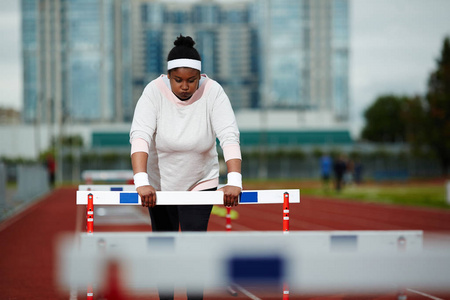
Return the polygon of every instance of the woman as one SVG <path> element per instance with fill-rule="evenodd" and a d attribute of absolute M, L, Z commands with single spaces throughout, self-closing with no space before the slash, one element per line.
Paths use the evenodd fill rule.
<path fill-rule="evenodd" d="M 175 47 L 169 52 L 167 61 L 168 73 L 150 82 L 145 88 L 136 106 L 130 133 L 131 155 L 135 186 L 143 205 L 149 208 L 153 231 L 178 231 L 180 226 L 182 231 L 206 231 L 211 211 L 213 205 L 157 205 L 156 190 L 167 191 L 205 191 L 218 190 L 219 166 L 216 144 L 216 136 L 223 150 L 228 172 L 228 184 L 222 188 L 225 206 L 238 206 L 238 197 L 242 188 L 241 165 L 241 156 L 239 142 L 239 132 L 229 99 L 219 84 L 201 73 L 201 58 L 194 46 L 195 42 L 188 36 L 179 36 L 174 43 Z"/>

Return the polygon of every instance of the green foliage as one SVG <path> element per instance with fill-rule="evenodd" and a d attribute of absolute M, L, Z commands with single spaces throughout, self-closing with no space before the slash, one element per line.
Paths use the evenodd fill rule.
<path fill-rule="evenodd" d="M 318 159 L 324 155 L 326 153 L 324 152 L 319 148 L 314 148 L 312 153 L 314 158 Z"/>
<path fill-rule="evenodd" d="M 428 91 L 424 97 L 417 96 L 411 97 L 388 95 L 377 98 L 373 105 L 365 111 L 366 124 L 362 131 L 361 137 L 371 142 L 409 142 L 413 154 L 419 156 L 431 154 L 439 159 L 444 177 L 448 174 L 450 166 L 450 38 L 446 37 L 444 41 L 441 56 L 437 60 L 436 70 L 431 73 L 428 82 Z"/>
<path fill-rule="evenodd" d="M 422 185 L 413 186 L 406 184 L 405 185 L 391 186 L 352 186 L 346 187 L 339 192 L 333 190 L 313 189 L 302 189 L 301 191 L 303 195 L 327 196 L 331 196 L 335 198 L 357 200 L 355 201 L 405 205 L 441 208 L 450 208 L 445 199 L 445 186 L 440 186 Z"/>
<path fill-rule="evenodd" d="M 39 156 L 38 160 L 42 162 L 46 161 L 48 157 L 52 156 L 54 158 L 56 157 L 56 153 L 55 149 L 49 149 L 45 151 L 40 153 Z"/>
<path fill-rule="evenodd" d="M 248 159 L 253 158 L 259 158 L 263 157 L 272 159 L 287 158 L 298 159 L 303 160 L 307 155 L 303 150 L 299 148 L 294 148 L 296 149 L 280 149 L 272 151 L 273 150 L 258 150 L 260 151 L 255 150 L 251 151 L 243 151 L 242 154 L 244 160 L 248 158 Z"/>
<path fill-rule="evenodd" d="M 405 102 L 404 108 L 402 112 L 401 119 L 405 120 L 406 130 L 406 138 L 407 142 L 413 146 L 413 151 L 418 151 L 424 144 L 425 139 L 427 134 L 425 126 L 426 122 L 425 108 L 424 101 L 421 97 L 417 96 L 409 99 Z"/>
<path fill-rule="evenodd" d="M 402 114 L 403 108 L 408 100 L 408 97 L 401 97 L 393 95 L 385 95 L 376 99 L 375 103 L 365 111 L 364 115 L 366 120 L 366 125 L 363 129 L 362 134 L 362 138 L 369 141 L 390 143 L 395 142 L 406 142 L 406 126 Z"/>
<path fill-rule="evenodd" d="M 33 164 L 37 162 L 34 160 L 24 158 L 20 157 L 14 157 L 16 158 L 10 157 L 0 157 L 0 162 L 2 162 L 8 165 L 25 164 Z"/>
<path fill-rule="evenodd" d="M 80 147 L 80 149 L 83 145 L 84 144 L 83 139 L 80 135 L 71 135 L 69 136 L 63 136 L 59 138 L 62 146 L 73 147 Z M 52 147 L 54 147 L 55 148 L 58 144 L 58 138 L 53 138 L 52 143 Z"/>
<path fill-rule="evenodd" d="M 319 181 L 288 179 L 290 180 L 265 180 L 261 179 L 255 180 L 250 180 L 246 179 L 243 183 L 245 189 L 275 189 L 298 188 L 303 196 L 307 195 L 321 197 L 330 197 L 353 201 L 379 203 L 406 205 L 450 209 L 450 205 L 446 201 L 446 195 L 445 184 L 441 184 L 422 182 L 418 181 L 395 184 L 391 182 L 386 184 L 375 184 L 371 183 L 367 184 L 346 186 L 339 192 L 332 189 L 324 189 L 322 183 Z"/>
<path fill-rule="evenodd" d="M 448 174 L 450 165 L 450 38 L 447 37 L 444 41 L 441 56 L 437 61 L 437 69 L 431 73 L 428 83 L 428 92 L 425 98 L 426 102 L 425 113 L 425 124 L 426 134 L 424 134 L 425 143 L 434 151 L 440 160 L 442 169 L 444 175 Z"/>

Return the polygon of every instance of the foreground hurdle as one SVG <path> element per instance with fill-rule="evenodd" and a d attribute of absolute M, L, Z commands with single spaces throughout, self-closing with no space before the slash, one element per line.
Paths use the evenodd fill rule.
<path fill-rule="evenodd" d="M 276 232 L 158 233 L 97 233 L 93 235 L 82 234 L 77 244 L 71 235 L 59 245 L 58 252 L 60 256 L 58 275 L 59 283 L 63 289 L 75 288 L 82 292 L 91 282 L 96 287 L 108 285 L 103 281 L 111 260 L 119 266 L 125 288 L 142 293 L 154 292 L 156 287 L 169 290 L 174 284 L 196 290 L 222 291 L 226 286 L 235 284 L 256 289 L 265 295 L 278 294 L 283 283 L 287 282 L 293 294 L 360 293 L 376 293 L 397 292 L 399 288 L 425 289 L 429 291 L 450 292 L 450 251 L 436 247 L 422 248 L 422 231 L 336 231 L 318 232 L 292 232 L 288 235 Z"/>
<path fill-rule="evenodd" d="M 283 203 L 283 232 L 288 233 L 289 231 L 289 203 L 300 203 L 300 190 L 291 190 L 277 190 L 255 191 L 245 191 L 241 194 L 240 203 L 275 203 Z M 78 191 L 101 191 L 108 192 L 106 191 L 116 192 L 120 191 L 131 192 L 135 192 L 135 185 L 100 185 L 88 184 L 86 185 L 79 185 Z M 137 196 L 129 195 L 119 195 L 119 199 L 117 202 L 117 195 L 114 195 L 114 201 L 109 198 L 107 193 L 98 197 L 96 202 L 105 202 L 101 204 L 108 205 L 129 204 L 139 204 L 139 201 L 136 203 L 136 198 L 132 202 L 130 199 Z M 226 230 L 231 232 L 231 207 L 227 207 L 226 220 Z M 80 194 L 80 200 L 77 193 L 77 205 L 89 204 L 89 200 L 84 204 L 85 194 Z M 215 196 L 215 204 L 222 205 L 219 194 L 213 194 Z M 211 192 L 206 192 L 210 194 L 202 195 L 207 199 L 211 199 Z M 282 202 L 280 197 L 282 191 L 283 191 L 283 198 Z M 169 197 L 171 197 L 167 192 L 163 192 Z M 186 203 L 183 199 L 183 204 L 192 204 L 190 203 Z M 158 204 L 161 204 L 159 197 L 158 199 Z M 181 195 L 177 192 L 173 195 Z M 198 197 L 195 193 L 193 196 Z M 93 205 L 98 203 L 92 203 Z"/>
<path fill-rule="evenodd" d="M 156 191 L 157 205 L 201 205 L 205 204 L 216 205 L 223 205 L 223 191 L 218 191 Z M 81 190 L 77 191 L 76 205 L 88 205 L 88 195 L 91 194 L 93 198 L 93 205 L 141 205 L 141 200 L 137 192 L 125 189 L 121 190 L 106 191 L 102 190 Z M 300 203 L 300 191 L 297 189 L 288 189 L 286 190 L 248 190 L 242 191 L 239 201 L 240 204 L 284 204 L 284 193 L 289 193 L 289 203 Z"/>
<path fill-rule="evenodd" d="M 112 186 L 108 192 L 104 190 L 106 186 L 96 187 L 95 186 L 83 187 L 77 192 L 76 205 L 87 205 L 86 215 L 87 227 L 87 233 L 93 233 L 94 215 L 94 205 L 141 205 L 141 199 L 137 192 L 131 190 L 132 185 L 127 186 Z M 283 231 L 288 234 L 289 228 L 289 203 L 300 203 L 300 191 L 297 189 L 289 189 L 285 190 L 252 190 L 242 191 L 239 200 L 239 204 L 284 204 L 283 215 Z M 223 191 L 216 191 L 156 191 L 157 205 L 223 205 Z M 227 230 L 231 229 L 231 219 L 227 219 Z"/>

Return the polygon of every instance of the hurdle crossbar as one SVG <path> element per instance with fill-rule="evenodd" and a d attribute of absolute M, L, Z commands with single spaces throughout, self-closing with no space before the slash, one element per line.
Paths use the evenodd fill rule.
<path fill-rule="evenodd" d="M 219 205 L 223 204 L 223 191 L 156 191 L 157 205 Z M 92 190 L 88 191 L 77 191 L 76 205 L 87 205 L 88 201 L 88 195 L 92 193 L 94 205 L 141 205 L 141 200 L 138 193 L 130 191 L 99 191 Z M 288 189 L 286 190 L 246 190 L 241 193 L 239 203 L 242 204 L 283 204 L 284 200 L 284 194 L 289 192 L 289 203 L 300 203 L 300 189 Z"/>
<path fill-rule="evenodd" d="M 84 185 L 79 185 L 78 187 L 78 191 L 131 191 L 135 192 L 136 188 L 134 184 L 111 184 L 113 185 L 107 184 L 86 184 Z"/>
<path fill-rule="evenodd" d="M 132 289 L 144 291 L 157 287 L 173 288 L 173 283 L 189 286 L 194 289 L 219 288 L 235 282 L 270 288 L 270 284 L 275 284 L 273 292 L 278 293 L 280 284 L 287 281 L 293 294 L 312 293 L 339 293 L 352 291 L 373 293 L 396 291 L 400 287 L 423 289 L 450 292 L 450 253 L 447 248 L 422 248 L 423 236 L 421 231 L 318 231 L 316 232 L 295 232 L 285 235 L 280 232 L 192 233 L 131 233 L 109 232 L 91 236 L 84 234 L 80 236 L 80 243 L 75 244 L 72 236 L 68 236 L 66 243 L 61 245 L 58 252 L 60 256 L 59 283 L 67 289 L 73 285 L 81 290 L 88 284 L 92 282 L 98 283 L 105 278 L 104 272 L 105 262 L 114 259 L 126 268 L 127 274 L 124 285 Z M 267 267 L 276 268 L 280 272 L 259 272 Z M 253 269 L 256 263 L 263 269 Z M 195 277 L 192 270 L 196 270 Z"/>
<path fill-rule="evenodd" d="M 93 180 L 107 181 L 114 180 L 129 180 L 133 179 L 133 171 L 131 170 L 86 170 L 82 172 L 82 179 L 86 181 Z"/>

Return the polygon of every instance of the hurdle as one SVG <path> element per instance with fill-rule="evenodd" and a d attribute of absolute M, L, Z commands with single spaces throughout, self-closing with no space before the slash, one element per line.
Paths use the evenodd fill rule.
<path fill-rule="evenodd" d="M 94 205 L 141 205 L 141 199 L 137 192 L 133 191 L 133 185 L 100 186 L 90 185 L 80 185 L 77 192 L 76 205 L 87 205 L 86 217 L 88 229 L 88 233 L 93 233 L 94 209 Z M 289 211 L 289 203 L 300 203 L 300 190 L 296 189 L 287 189 L 285 190 L 243 190 L 239 198 L 239 204 L 282 204 L 285 206 L 283 210 L 283 231 L 288 233 Z M 180 191 L 156 191 L 157 205 L 223 205 L 223 191 L 194 191 L 190 192 Z M 110 188 L 109 192 L 104 190 Z M 226 225 L 230 225 L 228 221 Z"/>
<path fill-rule="evenodd" d="M 293 294 L 354 293 L 379 293 L 396 292 L 403 287 L 450 293 L 450 250 L 438 247 L 423 249 L 423 231 L 338 231 L 292 232 L 288 235 L 278 232 L 256 232 L 158 233 L 140 233 L 100 232 L 93 235 L 81 234 L 78 245 L 70 236 L 59 245 L 60 263 L 57 277 L 61 286 L 66 288 L 70 286 L 82 290 L 90 283 L 105 287 L 104 277 L 109 263 L 115 260 L 123 274 L 124 284 L 132 290 L 145 293 L 158 288 L 163 290 L 173 288 L 173 282 L 197 291 L 205 289 L 214 291 L 221 290 L 228 285 L 237 283 L 245 288 L 253 288 L 268 295 L 277 294 L 285 281 Z"/>
<path fill-rule="evenodd" d="M 267 190 L 263 192 L 261 191 L 250 191 L 252 190 L 243 191 L 240 198 L 240 203 L 250 204 L 253 203 L 283 203 L 283 231 L 288 234 L 289 230 L 289 209 L 290 197 L 294 197 L 292 203 L 300 203 L 300 194 L 299 190 L 291 190 L 284 190 L 282 202 L 278 201 L 274 201 L 274 199 L 280 199 L 281 194 L 279 190 Z M 78 191 L 125 191 L 134 192 L 135 189 L 134 185 L 109 185 L 88 184 L 84 185 L 79 185 Z M 232 226 L 231 223 L 231 207 L 226 207 L 226 231 L 231 231 Z M 126 202 L 125 198 L 133 196 L 127 195 L 128 196 L 121 195 L 122 199 L 118 202 Z M 117 205 L 117 202 L 113 203 L 106 201 L 106 204 L 102 203 L 102 205 Z M 218 205 L 223 204 L 220 200 L 213 203 Z M 134 199 L 133 203 L 128 204 L 136 204 L 136 200 Z M 77 197 L 77 204 L 84 204 L 82 203 L 78 203 L 78 195 Z M 158 192 L 157 194 L 157 200 L 159 203 Z M 206 198 L 210 197 L 210 193 Z M 194 203 L 197 204 L 204 204 L 203 203 Z M 183 204 L 187 204 L 184 201 Z"/>
<path fill-rule="evenodd" d="M 133 170 L 86 170 L 82 172 L 82 180 L 88 184 L 92 184 L 94 180 L 95 181 L 112 181 L 133 182 Z"/>
<path fill-rule="evenodd" d="M 205 204 L 214 205 L 223 205 L 223 191 L 218 191 L 156 191 L 157 205 L 201 205 Z M 79 190 L 77 192 L 76 205 L 88 205 L 88 194 L 92 195 L 94 205 L 141 205 L 141 199 L 137 192 L 133 192 L 128 190 L 116 191 L 99 191 L 89 190 L 85 191 Z M 239 198 L 239 204 L 284 204 L 284 194 L 289 192 L 289 203 L 300 203 L 300 191 L 297 189 L 287 189 L 285 190 L 243 190 Z"/>

